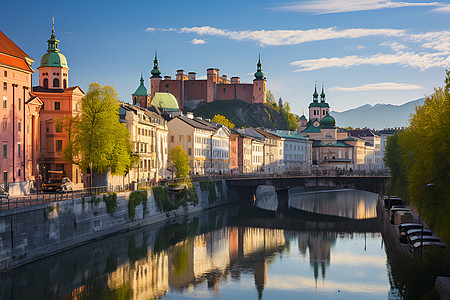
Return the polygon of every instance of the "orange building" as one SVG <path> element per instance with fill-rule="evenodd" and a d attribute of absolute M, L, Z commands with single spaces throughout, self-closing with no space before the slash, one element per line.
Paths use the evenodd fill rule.
<path fill-rule="evenodd" d="M 30 57 L 0 30 L 0 100 L 2 101 L 0 106 L 1 124 L 0 136 L 2 145 L 2 153 L 0 163 L 0 169 L 1 173 L 0 183 L 7 189 L 15 186 L 10 192 L 11 196 L 15 194 L 14 189 L 21 190 L 29 190 L 28 182 L 34 179 L 37 169 L 37 155 L 39 148 L 39 112 L 42 102 L 31 93 L 32 77 L 33 70 L 30 65 L 35 61 Z"/>
<path fill-rule="evenodd" d="M 154 67 L 151 73 L 151 97 L 153 98 L 156 92 L 165 92 L 170 93 L 175 96 L 181 109 L 183 109 L 187 101 L 192 102 L 195 106 L 202 102 L 210 103 L 216 100 L 240 100 L 249 103 L 265 103 L 266 95 L 266 79 L 262 70 L 260 58 L 258 61 L 256 74 L 252 84 L 240 83 L 240 77 L 232 77 L 228 79 L 227 75 L 219 75 L 219 69 L 215 68 L 211 68 L 207 69 L 207 79 L 197 80 L 195 72 L 189 72 L 186 76 L 183 70 L 177 70 L 175 80 L 168 76 L 161 77 L 161 72 L 159 68 L 157 56 L 155 54 Z"/>
<path fill-rule="evenodd" d="M 48 171 L 61 171 L 75 183 L 81 183 L 81 173 L 79 167 L 63 159 L 63 150 L 68 142 L 68 133 L 63 125 L 64 118 L 75 116 L 81 112 L 81 100 L 84 96 L 84 93 L 79 86 L 68 87 L 69 73 L 69 69 L 66 58 L 60 51 L 58 45 L 59 41 L 55 36 L 54 25 L 53 23 L 51 38 L 47 41 L 48 45 L 47 53 L 42 56 L 39 68 L 39 86 L 33 87 L 33 93 L 39 97 L 43 103 L 40 114 L 40 132 L 41 150 L 38 160 L 40 167 L 40 171 L 46 180 L 49 176 Z"/>

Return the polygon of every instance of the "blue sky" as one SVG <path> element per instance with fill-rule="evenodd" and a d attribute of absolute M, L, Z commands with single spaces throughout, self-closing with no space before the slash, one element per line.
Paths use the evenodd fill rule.
<path fill-rule="evenodd" d="M 386 103 L 398 105 L 433 93 L 433 87 L 442 86 L 446 68 L 450 66 L 450 3 L 443 1 L 427 1 L 321 0 L 292 2 L 272 1 L 85 1 L 19 1 L 2 3 L 2 12 L 13 12 L 0 17 L 0 29 L 35 59 L 34 68 L 38 67 L 41 56 L 45 53 L 51 32 L 51 16 L 55 17 L 56 36 L 60 41 L 60 50 L 67 57 L 70 70 L 69 85 L 78 85 L 86 91 L 90 82 L 113 85 L 121 100 L 129 102 L 143 72 L 147 89 L 155 51 L 157 50 L 162 74 L 174 77 L 177 69 L 196 72 L 198 77 L 206 76 L 206 68 L 215 67 L 220 69 L 220 74 L 241 77 L 241 82 L 252 82 L 259 53 L 269 89 L 278 97 L 290 102 L 293 113 L 303 114 L 311 100 L 315 82 L 320 86 L 324 82 L 327 99 L 333 110 L 341 111 L 367 104 Z M 16 11 L 21 12 L 23 17 L 17 17 Z M 37 71 L 33 81 L 37 84 Z"/>

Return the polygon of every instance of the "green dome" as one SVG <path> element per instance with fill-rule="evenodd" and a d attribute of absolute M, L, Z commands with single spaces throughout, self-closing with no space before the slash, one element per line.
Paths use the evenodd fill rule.
<path fill-rule="evenodd" d="M 160 109 L 164 109 L 168 111 L 179 111 L 178 101 L 177 100 L 171 93 L 157 92 L 156 92 L 152 100 L 151 101 L 151 105 L 158 107 Z"/>
<path fill-rule="evenodd" d="M 59 44 L 59 40 L 56 39 L 54 27 L 54 20 L 53 18 L 52 27 L 52 33 L 50 39 L 47 41 L 48 45 L 47 53 L 43 55 L 40 62 L 40 66 L 37 68 L 46 67 L 59 67 L 68 68 L 67 60 L 65 56 L 62 54 L 58 52 L 60 52 L 58 44 Z"/>
<path fill-rule="evenodd" d="M 254 72 L 255 80 L 263 80 L 265 79 L 264 74 L 262 71 L 262 65 L 260 60 L 260 56 L 257 64 L 257 71 L 255 74 Z"/>
<path fill-rule="evenodd" d="M 57 52 L 47 52 L 47 53 L 43 55 L 41 59 L 39 68 L 44 67 L 59 67 L 68 68 L 67 60 L 65 56 L 61 53 Z"/>
<path fill-rule="evenodd" d="M 329 104 L 325 102 L 313 102 L 311 103 L 310 103 L 309 107 L 328 107 L 329 109 Z"/>
<path fill-rule="evenodd" d="M 336 123 L 335 119 L 330 115 L 328 114 L 323 118 L 322 119 L 320 123 L 323 129 L 324 128 L 335 128 L 336 124 Z"/>

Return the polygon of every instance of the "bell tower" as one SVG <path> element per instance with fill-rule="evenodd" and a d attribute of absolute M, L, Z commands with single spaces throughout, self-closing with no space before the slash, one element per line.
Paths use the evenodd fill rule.
<path fill-rule="evenodd" d="M 58 44 L 59 44 L 59 40 L 57 40 L 55 35 L 54 18 L 52 18 L 52 33 L 50 39 L 47 41 L 48 45 L 47 53 L 43 55 L 40 62 L 40 66 L 38 67 L 39 73 L 39 85 L 46 89 L 66 89 L 68 86 L 68 73 L 69 69 L 66 57 L 60 52 Z"/>

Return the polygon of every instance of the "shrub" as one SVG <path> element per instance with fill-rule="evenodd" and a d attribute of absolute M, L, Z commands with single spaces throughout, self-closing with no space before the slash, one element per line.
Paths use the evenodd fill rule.
<path fill-rule="evenodd" d="M 128 213 L 131 220 L 134 221 L 135 214 L 135 210 L 136 206 L 141 204 L 142 202 L 145 206 L 147 202 L 147 191 L 145 190 L 141 190 L 137 191 L 134 191 L 130 193 L 128 205 Z"/>
<path fill-rule="evenodd" d="M 104 201 L 106 205 L 107 211 L 112 216 L 114 212 L 117 207 L 117 194 L 115 193 L 114 193 L 107 195 L 103 195 L 103 201 Z"/>

